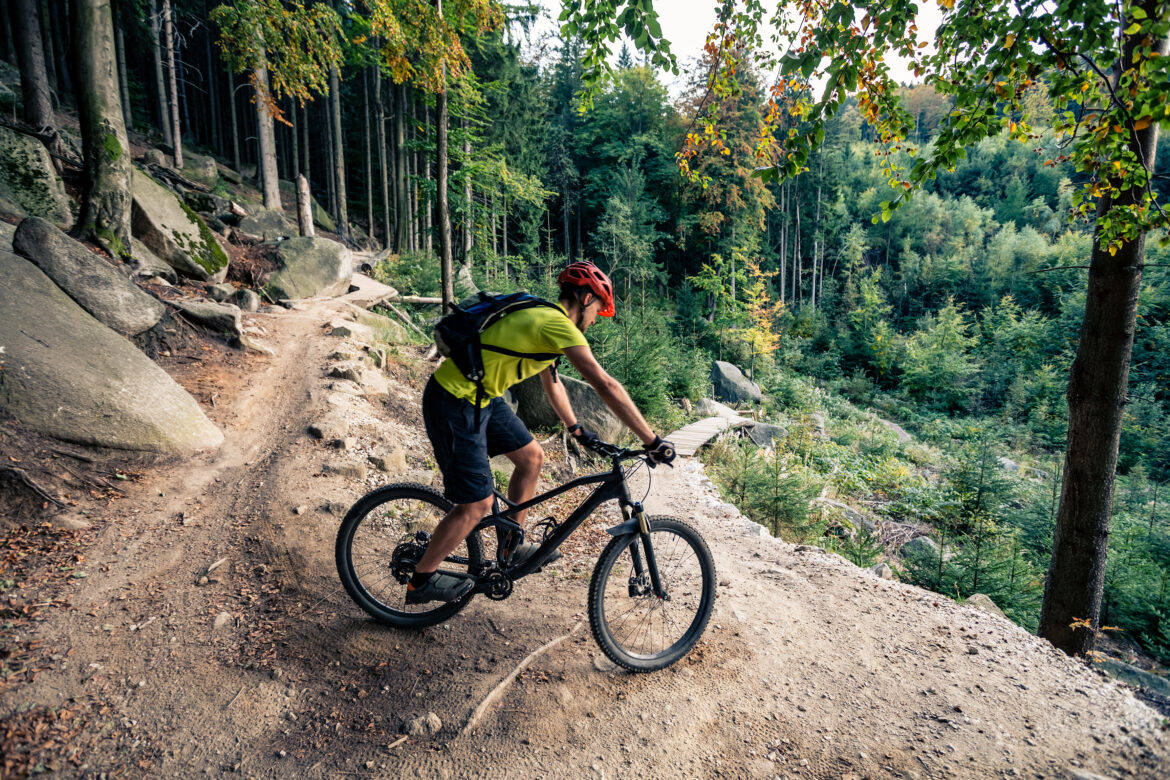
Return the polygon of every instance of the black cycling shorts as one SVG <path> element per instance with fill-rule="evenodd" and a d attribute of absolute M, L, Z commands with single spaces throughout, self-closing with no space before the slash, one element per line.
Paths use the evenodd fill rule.
<path fill-rule="evenodd" d="M 491 496 L 494 486 L 489 458 L 521 449 L 534 439 L 502 397 L 493 398 L 480 412 L 478 429 L 475 424 L 475 410 L 472 404 L 449 393 L 432 376 L 425 388 L 422 399 L 423 417 L 427 433 L 433 448 L 436 462 L 443 476 L 445 497 L 457 504 L 473 503 Z"/>

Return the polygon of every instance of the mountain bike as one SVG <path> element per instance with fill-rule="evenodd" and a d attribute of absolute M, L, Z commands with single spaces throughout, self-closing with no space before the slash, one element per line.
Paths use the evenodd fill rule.
<path fill-rule="evenodd" d="M 496 601 L 508 598 L 518 580 L 541 569 L 558 548 L 603 502 L 617 499 L 624 521 L 605 530 L 612 537 L 595 564 L 589 587 L 588 612 L 593 636 L 607 657 L 620 666 L 638 672 L 656 671 L 675 663 L 694 647 L 704 631 L 713 609 L 716 580 L 715 565 L 706 543 L 696 530 L 682 520 L 646 515 L 640 502 L 632 501 L 626 479 L 642 465 L 652 466 L 645 452 L 598 441 L 590 448 L 611 460 L 611 469 L 580 477 L 522 503 L 512 503 L 496 490 L 492 510 L 445 561 L 439 570 L 473 578 L 475 587 L 456 602 L 406 605 L 405 588 L 430 539 L 431 532 L 453 504 L 432 488 L 414 484 L 394 484 L 375 489 L 357 501 L 340 524 L 335 553 L 339 576 L 350 597 L 376 621 L 399 628 L 419 628 L 443 622 L 462 610 L 477 593 Z M 597 485 L 563 523 L 549 517 L 532 526 L 541 544 L 532 556 L 518 565 L 497 543 L 495 556 L 485 557 L 484 533 L 492 529 L 523 541 L 525 531 L 507 515 L 536 506 L 572 489 L 593 484 Z"/>

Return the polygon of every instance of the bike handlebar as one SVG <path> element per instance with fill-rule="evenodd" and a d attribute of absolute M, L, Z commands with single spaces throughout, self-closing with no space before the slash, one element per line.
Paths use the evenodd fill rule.
<path fill-rule="evenodd" d="M 636 450 L 620 447 L 617 445 L 598 439 L 588 443 L 583 443 L 585 447 L 601 455 L 619 460 L 626 460 L 641 457 L 646 457 L 646 453 L 642 450 Z"/>
<path fill-rule="evenodd" d="M 660 462 L 651 457 L 649 452 L 644 449 L 629 449 L 597 439 L 589 443 L 582 442 L 583 446 L 597 453 L 612 459 L 617 463 L 626 460 L 641 459 L 651 468 L 655 467 Z"/>

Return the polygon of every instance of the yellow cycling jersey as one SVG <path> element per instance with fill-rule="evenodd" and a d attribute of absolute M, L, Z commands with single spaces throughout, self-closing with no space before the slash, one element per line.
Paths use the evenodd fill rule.
<path fill-rule="evenodd" d="M 581 332 L 568 318 L 560 305 L 554 307 L 536 306 L 509 313 L 482 333 L 481 343 L 524 353 L 563 353 L 564 349 L 575 346 L 587 346 L 587 341 Z M 484 349 L 482 353 L 485 374 L 482 381 L 485 395 L 480 406 L 484 406 L 493 398 L 500 396 L 511 386 L 542 371 L 554 362 L 515 357 Z M 448 357 L 433 374 L 438 384 L 453 395 L 474 405 L 477 397 L 477 384 L 466 378 L 452 360 Z"/>

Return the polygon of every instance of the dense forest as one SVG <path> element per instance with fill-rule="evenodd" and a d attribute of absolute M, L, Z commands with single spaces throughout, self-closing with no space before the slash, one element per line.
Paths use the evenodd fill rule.
<path fill-rule="evenodd" d="M 595 85 L 587 73 L 592 51 L 581 36 L 533 37 L 540 8 L 473 1 L 300 3 L 294 0 L 113 0 L 112 27 L 121 115 L 135 143 L 168 149 L 181 169 L 183 151 L 214 155 L 246 179 L 258 181 L 265 207 L 282 208 L 281 184 L 303 177 L 345 241 L 390 250 L 374 272 L 408 293 L 440 294 L 444 262 L 466 266 L 484 288 L 551 291 L 558 267 L 584 257 L 610 273 L 619 289 L 618 317 L 588 334 L 604 366 L 628 387 L 637 404 L 662 427 L 685 419 L 678 402 L 706 397 L 712 359 L 740 365 L 766 393 L 763 415 L 791 432 L 764 458 L 754 448 L 724 442 L 709 454 L 711 470 L 732 499 L 779 536 L 831 546 L 860 564 L 882 559 L 882 538 L 864 529 L 850 534 L 810 500 L 830 494 L 901 524 L 930 528 L 940 550 L 903 563 L 902 577 L 954 597 L 988 593 L 1013 620 L 1036 631 L 1055 530 L 1069 417 L 1066 390 L 1084 319 L 1094 220 L 1076 207 L 1089 174 L 1067 156 L 1060 129 L 1064 107 L 1053 104 L 1042 73 L 1016 102 L 1030 132 L 993 135 L 962 149 L 962 155 L 891 212 L 889 166 L 910 168 L 909 149 L 891 151 L 867 106 L 850 96 L 823 126 L 823 137 L 791 177 L 759 176 L 764 129 L 797 127 L 797 91 L 775 85 L 745 49 L 735 90 L 712 89 L 719 53 L 713 46 L 689 71 L 680 97 L 672 97 L 654 58 L 633 47 L 615 53 L 612 77 Z M 1170 372 L 1170 251 L 1157 233 L 1147 241 L 1121 432 L 1100 625 L 1117 626 L 1152 655 L 1170 663 Z M 74 57 L 77 1 L 13 0 L 2 18 L 2 58 L 20 71 L 24 116 L 8 118 L 52 137 L 54 109 L 67 117 L 78 109 L 87 79 Z M 908 143 L 928 149 L 955 106 L 954 97 L 920 82 L 897 89 L 913 125 Z M 1161 137 L 1151 187 L 1163 203 L 1170 192 L 1170 139 Z M 804 436 L 810 419 L 829 414 L 827 438 Z M 877 414 L 914 434 L 907 442 L 875 422 Z M 717 140 L 690 157 L 681 152 L 706 133 Z M 717 130 L 703 120 L 716 108 Z"/>

